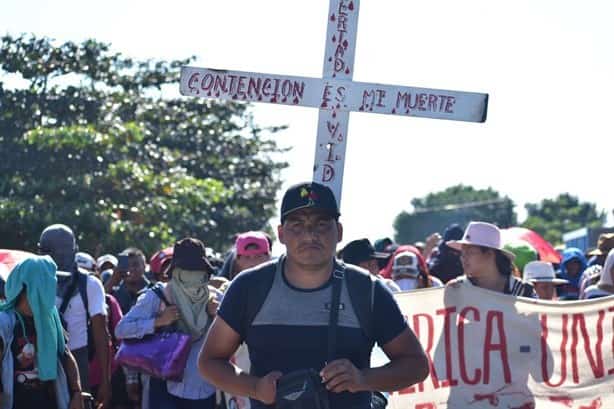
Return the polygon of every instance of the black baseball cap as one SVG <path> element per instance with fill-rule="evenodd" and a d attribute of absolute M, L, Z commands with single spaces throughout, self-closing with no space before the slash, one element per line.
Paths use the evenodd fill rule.
<path fill-rule="evenodd" d="M 365 239 L 360 239 L 349 242 L 343 249 L 341 253 L 343 261 L 350 264 L 358 265 L 359 263 L 373 259 L 384 259 L 389 257 L 389 254 L 377 252 L 374 247 L 368 239 L 364 238 Z"/>
<path fill-rule="evenodd" d="M 337 202 L 331 189 L 324 185 L 314 182 L 304 182 L 292 186 L 286 191 L 282 199 L 281 214 L 281 223 L 283 224 L 287 216 L 294 211 L 306 208 L 311 208 L 324 211 L 336 218 L 340 216 Z"/>

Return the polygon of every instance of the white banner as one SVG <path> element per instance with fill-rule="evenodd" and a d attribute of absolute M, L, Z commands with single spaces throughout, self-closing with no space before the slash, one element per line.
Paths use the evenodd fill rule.
<path fill-rule="evenodd" d="M 506 296 L 477 288 L 467 284 L 398 294 L 395 296 L 410 326 L 419 338 L 431 362 L 431 374 L 424 382 L 391 395 L 389 408 L 396 409 L 598 409 L 614 409 L 614 297 L 577 302 L 549 302 Z"/>

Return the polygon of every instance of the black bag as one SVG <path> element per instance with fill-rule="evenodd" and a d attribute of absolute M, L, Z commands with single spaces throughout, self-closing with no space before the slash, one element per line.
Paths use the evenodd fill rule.
<path fill-rule="evenodd" d="M 319 374 L 312 369 L 294 371 L 285 375 L 278 380 L 277 385 L 275 409 L 329 409 L 328 392 L 322 383 Z"/>

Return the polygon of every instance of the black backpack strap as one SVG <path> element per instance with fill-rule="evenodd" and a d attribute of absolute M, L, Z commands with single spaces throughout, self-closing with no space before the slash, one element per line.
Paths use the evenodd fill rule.
<path fill-rule="evenodd" d="M 340 300 L 341 291 L 344 277 L 344 265 L 336 265 L 332 275 L 332 294 L 331 298 L 328 331 L 328 347 L 327 358 L 329 363 L 335 359 L 336 351 L 336 347 L 337 329 Z"/>
<path fill-rule="evenodd" d="M 351 268 L 345 268 L 345 280 L 352 305 L 358 320 L 363 331 L 369 340 L 374 343 L 374 321 L 373 317 L 375 293 L 375 287 L 377 278 L 370 274 L 366 274 L 356 271 Z"/>
<path fill-rule="evenodd" d="M 78 287 L 79 291 L 84 307 L 86 314 L 88 324 L 90 319 L 89 310 L 89 306 L 87 290 L 87 275 L 78 271 L 77 273 L 78 277 L 77 282 L 78 280 Z"/>
<path fill-rule="evenodd" d="M 68 304 L 79 284 L 79 280 L 78 271 L 73 271 L 72 275 L 70 279 L 71 280 L 62 296 L 62 302 L 58 310 L 61 318 L 68 306 Z"/>
<path fill-rule="evenodd" d="M 245 337 L 249 328 L 263 305 L 272 286 L 278 266 L 283 269 L 283 267 L 285 260 L 285 256 L 281 256 L 278 260 L 258 269 L 256 274 L 257 276 L 250 284 L 249 290 L 246 295 L 246 310 L 243 331 L 243 336 Z"/>

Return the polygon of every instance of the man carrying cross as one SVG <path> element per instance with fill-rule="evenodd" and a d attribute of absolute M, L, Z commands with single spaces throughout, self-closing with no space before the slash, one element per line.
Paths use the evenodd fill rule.
<path fill-rule="evenodd" d="M 250 397 L 252 408 L 267 408 L 274 403 L 276 408 L 313 407 L 371 409 L 371 391 L 396 391 L 423 380 L 429 374 L 428 361 L 420 344 L 408 326 L 391 294 L 382 283 L 363 271 L 335 261 L 335 249 L 342 236 L 339 210 L 332 191 L 327 187 L 312 181 L 290 187 L 283 197 L 278 237 L 286 247 L 286 254 L 276 260 L 243 272 L 233 281 L 226 294 L 199 357 L 199 370 L 206 379 L 220 389 L 232 394 Z M 229 361 L 242 342 L 247 344 L 252 365 L 250 374 L 244 373 Z M 375 342 L 379 344 L 390 360 L 384 367 L 370 368 L 369 359 Z"/>

